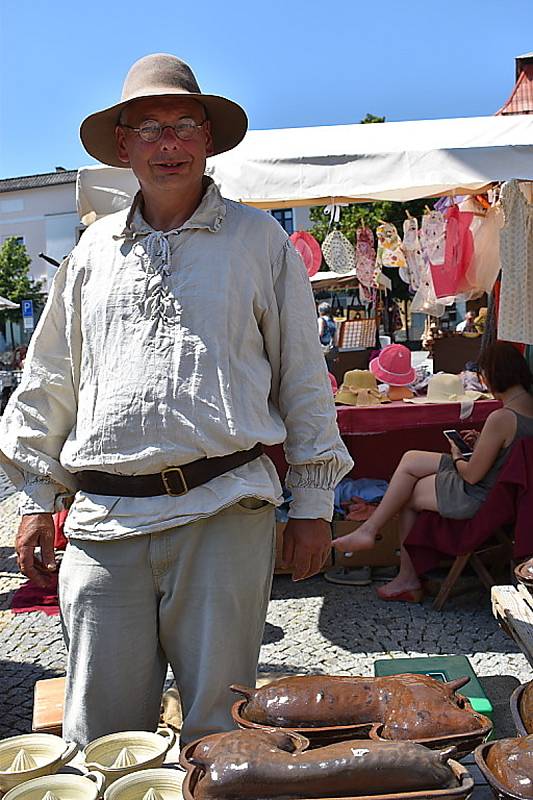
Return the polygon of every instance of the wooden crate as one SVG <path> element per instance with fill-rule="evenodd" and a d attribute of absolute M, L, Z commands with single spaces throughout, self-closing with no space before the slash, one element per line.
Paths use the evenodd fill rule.
<path fill-rule="evenodd" d="M 334 550 L 334 562 L 336 566 L 356 567 L 361 566 L 394 566 L 399 564 L 399 533 L 398 529 L 399 517 L 395 517 L 383 527 L 373 549 L 355 552 L 349 557 L 338 551 Z M 345 535 L 355 530 L 361 526 L 362 522 L 341 520 L 333 522 L 333 537 L 337 538 Z"/>
<path fill-rule="evenodd" d="M 32 728 L 33 732 L 49 733 L 59 735 L 62 733 L 62 725 L 65 683 L 65 677 L 46 679 L 36 681 L 34 689 L 34 698 Z"/>
<path fill-rule="evenodd" d="M 291 574 L 291 570 L 282 569 L 281 565 L 282 561 L 283 533 L 287 523 L 276 522 L 276 549 L 275 574 Z M 331 568 L 333 561 L 331 553 L 330 556 L 320 572 L 324 572 Z"/>

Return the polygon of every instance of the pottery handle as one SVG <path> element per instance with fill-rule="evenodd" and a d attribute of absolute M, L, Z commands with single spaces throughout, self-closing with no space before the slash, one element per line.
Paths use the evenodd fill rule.
<path fill-rule="evenodd" d="M 256 690 L 255 689 L 238 684 L 233 684 L 228 688 L 235 693 L 242 694 L 245 698 L 249 700 Z"/>
<path fill-rule="evenodd" d="M 444 685 L 448 688 L 453 692 L 454 692 L 466 685 L 470 680 L 469 676 L 464 676 L 445 683 Z"/>
<path fill-rule="evenodd" d="M 455 757 L 457 753 L 458 749 L 456 746 L 451 746 L 439 752 L 439 760 L 444 764 L 448 762 L 448 760 Z"/>
<path fill-rule="evenodd" d="M 157 729 L 156 733 L 160 736 L 169 740 L 167 744 L 167 752 L 172 748 L 175 742 L 176 738 L 176 734 L 172 729 L 165 727 L 161 727 Z"/>
<path fill-rule="evenodd" d="M 60 757 L 60 763 L 62 767 L 69 762 L 74 756 L 78 750 L 78 745 L 74 742 L 68 742 L 67 746 L 63 752 Z"/>
<path fill-rule="evenodd" d="M 84 777 L 90 780 L 96 784 L 99 796 L 101 794 L 105 788 L 106 780 L 105 776 L 101 773 L 97 771 L 84 773 Z"/>

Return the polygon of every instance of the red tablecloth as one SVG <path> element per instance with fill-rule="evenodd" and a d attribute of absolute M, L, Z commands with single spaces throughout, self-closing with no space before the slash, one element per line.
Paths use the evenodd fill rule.
<path fill-rule="evenodd" d="M 369 407 L 357 407 L 342 405 L 337 406 L 337 418 L 341 436 L 357 436 L 422 428 L 458 428 L 462 429 L 482 426 L 488 415 L 502 405 L 497 400 L 481 400 L 475 402 L 472 413 L 468 419 L 461 421 L 459 416 L 460 410 L 460 403 L 424 404 L 414 404 L 401 401 Z"/>
<path fill-rule="evenodd" d="M 502 405 L 498 401 L 481 400 L 475 402 L 473 412 L 468 419 L 460 421 L 460 403 L 430 404 L 414 404 L 399 402 L 369 407 L 338 406 L 337 415 L 340 433 L 355 463 L 352 477 L 376 478 L 389 480 L 405 451 L 415 449 L 436 452 L 449 452 L 449 447 L 442 431 L 449 428 L 463 429 L 474 428 L 480 430 L 488 415 Z M 287 470 L 282 445 L 266 449 L 274 462 L 282 481 Z"/>

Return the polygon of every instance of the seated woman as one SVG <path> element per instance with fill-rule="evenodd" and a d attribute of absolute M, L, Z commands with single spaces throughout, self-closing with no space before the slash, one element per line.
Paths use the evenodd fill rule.
<path fill-rule="evenodd" d="M 473 455 L 467 461 L 455 444 L 451 443 L 451 455 L 420 451 L 410 451 L 404 454 L 390 482 L 387 492 L 371 517 L 357 530 L 333 541 L 334 548 L 342 552 L 371 549 L 382 526 L 399 512 L 401 551 L 399 573 L 395 579 L 376 591 L 383 600 L 403 600 L 418 603 L 422 597 L 421 585 L 409 555 L 403 545 L 416 519 L 417 513 L 424 510 L 437 511 L 443 518 L 470 519 L 474 516 L 486 498 L 508 456 L 512 445 L 517 439 L 533 436 L 533 398 L 531 391 L 533 378 L 525 359 L 511 343 L 497 342 L 486 350 L 479 362 L 479 369 L 484 381 L 503 406 L 489 415 L 480 434 L 476 431 L 463 431 L 463 436 L 473 448 Z"/>

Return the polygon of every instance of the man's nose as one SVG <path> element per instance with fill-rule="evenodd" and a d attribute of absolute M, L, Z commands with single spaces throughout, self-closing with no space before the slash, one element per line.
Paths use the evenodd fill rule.
<path fill-rule="evenodd" d="M 174 127 L 170 125 L 163 127 L 160 142 L 162 147 L 175 149 L 177 147 L 181 146 L 181 141 L 177 135 Z"/>

